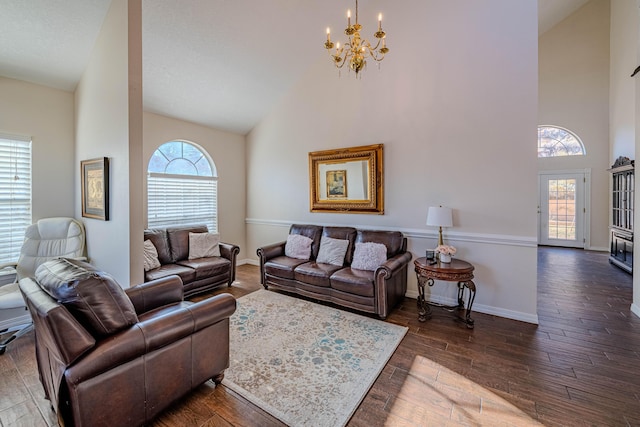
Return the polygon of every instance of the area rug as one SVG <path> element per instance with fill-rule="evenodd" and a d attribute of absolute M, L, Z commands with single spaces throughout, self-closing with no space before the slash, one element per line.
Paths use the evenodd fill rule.
<path fill-rule="evenodd" d="M 238 308 L 230 320 L 230 367 L 225 372 L 224 385 L 290 426 L 345 426 L 406 333 L 407 328 L 267 290 L 259 290 L 237 300 Z"/>

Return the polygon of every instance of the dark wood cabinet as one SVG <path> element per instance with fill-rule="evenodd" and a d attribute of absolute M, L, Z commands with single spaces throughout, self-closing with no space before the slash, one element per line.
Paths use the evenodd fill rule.
<path fill-rule="evenodd" d="M 610 227 L 611 237 L 611 248 L 609 260 L 611 263 L 630 273 L 633 271 L 633 241 L 634 219 L 634 161 L 626 157 L 619 157 L 609 170 L 612 174 L 612 222 Z"/>

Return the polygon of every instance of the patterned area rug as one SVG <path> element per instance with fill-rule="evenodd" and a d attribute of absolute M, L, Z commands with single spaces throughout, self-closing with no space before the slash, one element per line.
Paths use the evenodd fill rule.
<path fill-rule="evenodd" d="M 238 299 L 238 307 L 231 319 L 230 334 L 230 367 L 225 373 L 223 384 L 290 426 L 345 426 L 406 333 L 407 328 L 270 291 L 260 290 Z"/>

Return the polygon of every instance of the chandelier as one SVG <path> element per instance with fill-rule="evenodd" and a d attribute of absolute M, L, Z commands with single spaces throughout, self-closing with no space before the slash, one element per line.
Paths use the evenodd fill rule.
<path fill-rule="evenodd" d="M 360 37 L 360 31 L 362 28 L 358 21 L 358 0 L 356 0 L 355 19 L 355 24 L 351 26 L 351 10 L 347 10 L 347 16 L 348 24 L 344 32 L 348 37 L 348 42 L 341 46 L 339 42 L 335 44 L 331 41 L 330 32 L 330 28 L 327 28 L 327 39 L 324 45 L 330 55 L 335 66 L 340 69 L 348 62 L 349 68 L 355 72 L 357 78 L 359 73 L 366 65 L 366 59 L 370 58 L 374 60 L 378 63 L 383 60 L 385 55 L 389 50 L 386 46 L 386 35 L 382 28 L 382 14 L 378 14 L 378 30 L 373 34 L 377 41 L 374 47 L 369 41 Z M 335 53 L 331 52 L 335 45 Z"/>

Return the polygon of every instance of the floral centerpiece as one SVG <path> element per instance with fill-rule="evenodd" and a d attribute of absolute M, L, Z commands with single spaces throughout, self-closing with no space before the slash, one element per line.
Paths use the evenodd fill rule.
<path fill-rule="evenodd" d="M 448 245 L 439 245 L 435 250 L 439 255 L 440 262 L 444 263 L 448 263 L 451 262 L 451 255 L 455 255 L 456 251 L 457 251 L 455 247 Z"/>

